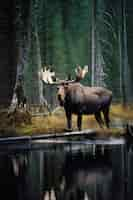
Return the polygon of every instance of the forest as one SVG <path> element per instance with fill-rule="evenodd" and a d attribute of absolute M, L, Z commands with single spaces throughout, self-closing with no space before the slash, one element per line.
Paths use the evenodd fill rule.
<path fill-rule="evenodd" d="M 78 0 L 68 0 L 67 2 L 62 0 L 39 0 L 23 1 L 17 0 L 16 5 L 16 15 L 17 39 L 19 55 L 17 63 L 18 67 L 18 76 L 23 76 L 25 92 L 29 102 L 33 104 L 35 103 L 39 103 L 44 87 L 38 77 L 38 71 L 45 66 L 51 66 L 59 78 L 66 78 L 67 74 L 75 75 L 74 70 L 77 64 L 82 65 L 88 65 L 89 72 L 84 81 L 85 84 L 99 86 L 105 86 L 112 90 L 113 92 L 114 101 L 119 101 L 123 103 L 131 102 L 133 97 L 132 82 L 132 76 L 133 72 L 132 65 L 132 50 L 133 46 L 132 41 L 132 11 L 133 7 L 131 1 L 121 0 L 105 0 L 86 0 L 82 1 Z"/>
<path fill-rule="evenodd" d="M 132 19 L 133 15 L 133 3 L 129 0 L 79 0 L 55 0 L 57 1 L 51 0 L 15 0 L 15 15 L 14 20 L 16 36 L 17 53 L 17 57 L 16 61 L 17 65 L 17 69 L 16 84 L 20 78 L 23 82 L 24 92 L 29 105 L 39 105 L 42 103 L 42 99 L 46 99 L 51 108 L 55 108 L 56 89 L 54 86 L 50 86 L 42 82 L 38 74 L 44 67 L 48 67 L 53 71 L 59 79 L 66 79 L 70 74 L 73 80 L 75 77 L 75 69 L 77 65 L 83 66 L 88 65 L 88 72 L 82 82 L 84 85 L 95 86 L 102 86 L 110 89 L 113 93 L 113 102 L 124 106 L 132 104 L 133 98 L 133 85 L 132 87 L 133 70 L 132 66 L 133 62 L 132 56 L 133 44 L 133 33 L 132 29 L 133 25 Z"/>

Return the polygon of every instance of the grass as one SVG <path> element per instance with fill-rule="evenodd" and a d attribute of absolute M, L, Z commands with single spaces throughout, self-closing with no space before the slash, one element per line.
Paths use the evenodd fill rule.
<path fill-rule="evenodd" d="M 114 104 L 111 108 L 111 113 L 112 117 L 117 117 L 122 118 L 126 120 L 133 120 L 133 105 L 129 105 L 125 106 L 125 107 L 120 104 Z"/>
<path fill-rule="evenodd" d="M 2 136 L 11 136 L 30 135 L 44 134 L 51 133 L 63 133 L 65 128 L 66 128 L 66 119 L 65 114 L 63 109 L 58 110 L 60 111 L 54 113 L 54 114 L 47 116 L 30 117 L 30 113 L 20 112 L 17 113 L 10 116 L 8 116 L 6 112 L 1 112 L 0 117 L 0 132 Z M 104 128 L 104 129 L 99 128 L 99 127 L 93 115 L 91 116 L 83 116 L 82 130 L 83 129 L 95 129 L 99 136 L 100 135 L 104 135 L 109 136 L 107 135 L 119 136 L 119 135 L 124 133 L 124 130 L 121 128 L 114 128 L 108 129 Z M 111 121 L 116 121 L 117 119 L 125 121 L 132 120 L 133 120 L 133 114 L 132 109 L 133 111 L 133 106 L 131 105 L 124 107 L 121 104 L 111 105 L 110 117 L 111 115 Z M 77 118 L 74 114 L 72 119 L 73 123 L 73 130 L 77 130 L 76 123 Z"/>

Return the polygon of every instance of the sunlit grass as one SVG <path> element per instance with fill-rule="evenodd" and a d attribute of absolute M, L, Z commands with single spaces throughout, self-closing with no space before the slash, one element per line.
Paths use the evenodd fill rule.
<path fill-rule="evenodd" d="M 43 116 L 33 117 L 31 119 L 31 123 L 21 123 L 21 116 L 17 116 L 18 121 L 16 124 L 12 123 L 11 124 L 12 117 L 9 121 L 9 117 L 7 120 L 7 115 L 5 112 L 4 114 L 0 116 L 0 131 L 1 135 L 7 136 L 8 135 L 12 136 L 15 135 L 35 135 L 39 134 L 58 133 L 62 133 L 65 131 L 66 125 L 66 119 L 65 114 L 63 109 L 61 109 L 51 115 L 47 116 Z M 104 127 L 104 129 L 99 128 L 99 127 L 93 115 L 89 116 L 83 116 L 82 129 L 95 129 L 98 134 L 101 135 L 112 135 L 116 136 L 122 134 L 123 134 L 123 132 L 122 128 L 117 128 L 117 127 L 109 129 L 108 129 Z M 132 105 L 125 107 L 119 104 L 117 104 L 111 106 L 110 114 L 111 118 L 111 121 L 114 121 L 118 119 L 127 121 L 129 120 L 133 120 L 133 107 Z M 77 131 L 77 125 L 76 127 L 77 121 L 77 116 L 73 115 L 72 122 L 73 126 L 73 130 Z"/>

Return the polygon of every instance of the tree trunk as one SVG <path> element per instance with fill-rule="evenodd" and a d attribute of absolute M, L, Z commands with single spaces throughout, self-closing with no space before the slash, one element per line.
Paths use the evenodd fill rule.
<path fill-rule="evenodd" d="M 96 52 L 95 53 L 96 47 L 95 48 L 96 43 L 95 45 L 96 41 L 95 42 L 96 38 L 96 35 L 95 30 L 96 32 L 95 28 L 96 30 L 96 0 L 93 0 L 92 3 L 92 25 L 91 36 L 92 40 L 91 47 L 92 50 L 91 55 L 91 74 L 92 72 L 91 79 L 91 85 L 94 86 L 95 82 L 95 72 Z"/>
<path fill-rule="evenodd" d="M 15 5 L 15 19 L 16 25 L 15 23 L 16 29 L 16 64 L 16 80 L 14 85 L 14 89 L 20 78 L 22 81 L 23 87 L 24 89 L 24 68 L 26 65 L 28 61 L 27 58 L 29 45 L 28 38 L 29 17 L 30 5 L 30 0 L 26 2 L 27 8 L 25 15 L 26 15 L 26 18 L 23 18 L 24 13 L 23 9 L 25 8 L 25 2 L 17 1 Z M 14 101 L 16 97 L 15 93 L 13 92 L 11 104 L 10 106 L 12 107 Z"/>
<path fill-rule="evenodd" d="M 122 50 L 123 46 L 122 41 L 122 5 L 120 1 L 119 12 L 119 18 L 118 33 L 118 38 L 119 52 L 119 64 L 120 78 L 120 92 L 122 100 L 123 102 L 123 91 L 122 87 L 123 77 L 123 70 L 122 72 L 123 68 L 123 65 L 122 67 L 123 63 Z"/>
<path fill-rule="evenodd" d="M 38 87 L 39 99 L 39 104 L 43 104 L 44 100 L 43 99 L 43 84 L 41 80 L 40 79 L 39 72 L 41 71 L 42 65 L 41 59 L 40 44 L 38 32 L 37 24 L 35 24 L 35 33 L 36 41 L 36 45 L 37 51 L 36 49 L 37 53 L 37 66 L 38 70 L 37 68 L 38 74 L 37 80 L 38 78 L 37 83 L 38 81 Z"/>
<path fill-rule="evenodd" d="M 122 57 L 123 59 L 121 73 L 121 85 L 122 101 L 123 105 L 125 106 L 127 102 L 126 93 L 126 86 L 125 81 L 128 81 L 124 79 L 126 78 L 127 80 L 127 77 L 125 77 L 127 68 L 128 67 L 127 52 L 127 40 L 126 25 L 126 20 L 125 5 L 125 0 L 121 0 L 122 18 Z"/>
<path fill-rule="evenodd" d="M 28 54 L 28 59 L 27 63 L 25 67 L 25 71 L 24 75 L 25 79 L 25 84 L 26 94 L 28 101 L 29 104 L 40 104 L 42 100 L 42 85 L 41 81 L 39 77 L 39 72 L 41 68 L 41 64 L 40 45 L 38 32 L 37 15 L 38 14 L 36 11 L 38 3 L 37 1 L 31 1 L 30 10 L 30 17 L 28 33 L 28 47 L 29 45 Z"/>

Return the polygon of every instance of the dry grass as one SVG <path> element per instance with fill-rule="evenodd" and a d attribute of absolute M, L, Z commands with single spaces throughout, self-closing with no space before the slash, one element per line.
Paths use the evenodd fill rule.
<path fill-rule="evenodd" d="M 25 123 L 25 118 L 29 117 L 29 114 L 28 116 L 23 113 L 19 113 L 15 118 L 16 122 L 15 124 L 13 120 L 14 120 L 12 114 L 10 118 L 7 116 L 7 112 L 0 115 L 0 131 L 1 135 L 28 135 L 32 135 L 52 133 L 62 133 L 66 127 L 66 119 L 65 114 L 63 109 L 61 109 L 57 112 L 56 112 L 50 116 L 32 117 L 31 119 L 31 123 Z M 116 128 L 112 128 L 109 130 L 105 128 L 104 129 L 100 129 L 96 121 L 93 116 L 84 116 L 83 119 L 83 129 L 95 129 L 99 135 L 116 135 L 116 136 L 123 133 L 123 130 Z M 113 105 L 111 108 L 111 121 L 116 119 L 119 118 L 123 120 L 133 120 L 133 114 L 132 109 L 133 111 L 133 106 L 122 107 L 121 105 L 117 104 L 118 105 Z M 77 130 L 76 124 L 77 118 L 74 114 L 73 116 L 73 130 Z"/>
<path fill-rule="evenodd" d="M 122 118 L 126 120 L 133 120 L 133 105 L 122 106 L 121 104 L 116 104 L 112 106 L 111 109 L 111 116 L 114 117 L 118 117 Z"/>

